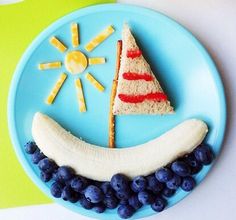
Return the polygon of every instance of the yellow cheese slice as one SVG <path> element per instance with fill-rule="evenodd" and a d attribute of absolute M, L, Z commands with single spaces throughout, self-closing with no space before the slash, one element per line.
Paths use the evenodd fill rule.
<path fill-rule="evenodd" d="M 87 59 L 89 60 L 89 65 L 91 65 L 104 64 L 106 61 L 104 57 L 93 57 L 95 58 L 91 58 Z"/>
<path fill-rule="evenodd" d="M 53 37 L 50 38 L 50 41 L 51 45 L 52 45 L 61 52 L 65 52 L 67 49 L 67 48 L 60 40 L 53 36 Z"/>
<path fill-rule="evenodd" d="M 86 106 L 84 97 L 82 84 L 80 79 L 79 78 L 75 80 L 75 84 L 77 91 L 77 96 L 79 107 L 79 111 L 82 112 L 86 112 Z"/>
<path fill-rule="evenodd" d="M 77 23 L 72 23 L 71 26 L 71 34 L 72 46 L 75 47 L 73 48 L 78 47 L 79 43 L 80 43 L 79 40 L 79 28 Z"/>
<path fill-rule="evenodd" d="M 110 25 L 93 39 L 85 46 L 85 49 L 89 52 L 91 51 L 106 39 L 115 31 L 113 27 Z"/>
<path fill-rule="evenodd" d="M 85 76 L 86 79 L 97 89 L 101 92 L 103 92 L 105 88 L 89 73 L 88 72 Z"/>
<path fill-rule="evenodd" d="M 68 76 L 64 73 L 62 73 L 57 81 L 49 95 L 46 100 L 45 99 L 46 104 L 51 105 L 53 102 L 58 93 L 65 81 L 67 77 Z"/>
<path fill-rule="evenodd" d="M 39 70 L 45 70 L 49 69 L 60 68 L 61 66 L 61 62 L 60 61 L 56 61 L 54 62 L 42 63 L 38 65 Z"/>

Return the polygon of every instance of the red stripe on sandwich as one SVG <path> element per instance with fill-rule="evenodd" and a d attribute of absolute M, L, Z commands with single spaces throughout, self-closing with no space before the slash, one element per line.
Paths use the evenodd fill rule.
<path fill-rule="evenodd" d="M 126 55 L 128 58 L 132 58 L 133 59 L 137 57 L 140 57 L 142 55 L 142 51 L 138 49 L 136 50 L 128 50 Z"/>
<path fill-rule="evenodd" d="M 152 75 L 145 73 L 141 74 L 133 72 L 126 72 L 124 73 L 123 74 L 123 78 L 127 80 L 139 80 L 152 81 L 153 79 Z"/>
<path fill-rule="evenodd" d="M 119 97 L 121 101 L 128 103 L 140 103 L 146 100 L 155 101 L 159 102 L 160 101 L 166 101 L 167 99 L 167 95 L 162 92 L 158 92 L 154 93 L 149 93 L 145 95 L 135 95 L 119 94 L 118 97 Z"/>

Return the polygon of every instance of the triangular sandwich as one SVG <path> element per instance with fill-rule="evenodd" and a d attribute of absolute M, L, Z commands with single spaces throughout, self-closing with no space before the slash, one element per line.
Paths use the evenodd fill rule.
<path fill-rule="evenodd" d="M 118 82 L 116 94 L 113 107 L 113 115 L 144 114 L 169 114 L 174 112 L 172 107 L 166 95 L 160 85 L 160 84 L 153 73 L 149 65 L 143 56 L 142 52 L 136 43 L 135 39 L 130 30 L 130 29 L 126 23 L 123 28 L 122 37 L 122 47 L 120 67 L 118 77 Z"/>

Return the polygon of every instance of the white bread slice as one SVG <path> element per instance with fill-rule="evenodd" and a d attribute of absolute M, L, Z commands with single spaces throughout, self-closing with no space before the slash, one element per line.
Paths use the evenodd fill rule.
<path fill-rule="evenodd" d="M 122 93 L 122 94 L 133 95 L 145 95 L 149 93 L 164 92 L 152 71 L 149 65 L 145 59 L 142 55 L 138 57 L 132 59 L 127 57 L 127 51 L 134 50 L 140 50 L 136 42 L 134 37 L 131 32 L 129 26 L 125 23 L 122 33 L 122 45 L 121 62 L 119 72 L 117 91 L 116 94 L 113 107 L 113 115 L 136 114 L 169 114 L 174 112 L 173 108 L 168 100 L 162 101 L 145 100 L 139 103 L 130 103 L 121 101 L 118 95 Z M 124 72 L 135 72 L 141 74 L 148 73 L 153 77 L 153 81 L 137 80 L 127 80 L 122 77 Z"/>

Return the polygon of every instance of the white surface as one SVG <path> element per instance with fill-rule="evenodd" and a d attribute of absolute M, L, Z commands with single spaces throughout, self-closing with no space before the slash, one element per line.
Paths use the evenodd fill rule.
<path fill-rule="evenodd" d="M 235 109 L 236 105 L 236 15 L 235 11 L 236 7 L 236 2 L 233 0 L 143 0 L 120 0 L 120 2 L 142 5 L 162 12 L 170 16 L 178 21 L 194 33 L 207 48 L 213 57 L 221 73 L 226 90 L 228 102 L 228 122 L 223 150 L 215 165 L 210 173 L 200 186 L 195 189 L 187 198 L 173 207 L 155 216 L 144 219 L 151 220 L 157 219 L 166 220 L 232 220 L 236 219 L 235 204 L 236 206 L 236 193 L 235 189 L 236 183 L 236 176 L 235 161 L 236 149 L 234 140 L 236 125 Z M 48 205 L 4 210 L 0 211 L 0 219 L 5 220 L 63 220 L 84 220 L 88 219 L 65 209 L 65 208 L 55 205 Z"/>

